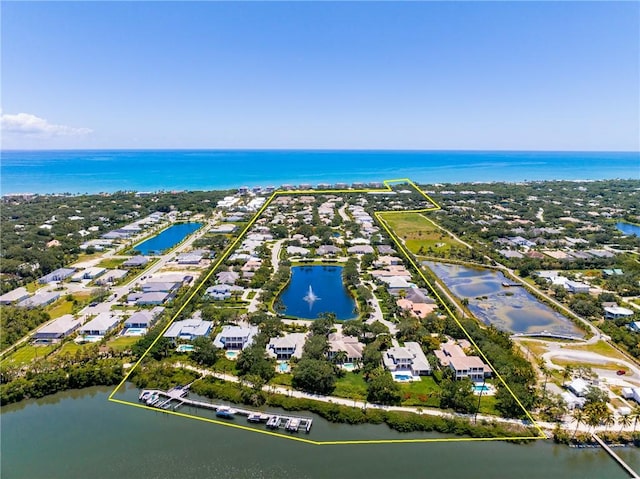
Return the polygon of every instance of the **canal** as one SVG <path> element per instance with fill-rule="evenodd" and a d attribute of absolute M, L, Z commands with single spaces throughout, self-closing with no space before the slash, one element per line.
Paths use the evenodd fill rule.
<path fill-rule="evenodd" d="M 85 390 L 64 392 L 43 399 L 28 401 L 2 408 L 2 434 L 0 439 L 2 450 L 1 476 L 5 478 L 52 479 L 90 478 L 94 479 L 129 478 L 279 478 L 283 479 L 344 478 L 360 479 L 426 477 L 451 478 L 503 478 L 507 477 L 540 478 L 621 479 L 628 476 L 600 449 L 574 449 L 544 441 L 521 445 L 499 442 L 466 442 L 414 444 L 370 444 L 331 446 L 315 446 L 249 432 L 108 402 L 109 388 L 90 388 Z M 331 423 L 317 418 L 309 438 L 319 440 L 334 438 L 410 438 L 418 435 L 397 433 L 382 425 L 351 426 Z M 640 466 L 640 453 L 634 447 L 616 450 L 636 471 Z M 131 389 L 123 394 L 134 401 L 138 390 Z"/>

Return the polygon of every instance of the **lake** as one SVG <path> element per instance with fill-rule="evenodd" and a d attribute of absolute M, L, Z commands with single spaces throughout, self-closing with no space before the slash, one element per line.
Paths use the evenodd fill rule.
<path fill-rule="evenodd" d="M 284 306 L 284 314 L 295 317 L 306 319 L 316 319 L 320 313 L 330 312 L 335 314 L 337 319 L 342 320 L 352 319 L 358 315 L 354 313 L 356 303 L 346 289 L 342 280 L 342 266 L 323 266 L 318 265 L 314 266 L 296 266 L 291 268 L 291 280 L 279 298 Z"/>
<path fill-rule="evenodd" d="M 616 224 L 616 228 L 620 231 L 626 235 L 635 235 L 639 237 L 640 237 L 640 225 L 636 225 L 631 223 L 623 222 L 617 222 Z"/>
<path fill-rule="evenodd" d="M 139 244 L 132 249 L 144 255 L 161 254 L 177 245 L 189 235 L 201 227 L 203 223 L 180 223 L 171 226 L 155 236 Z"/>
<path fill-rule="evenodd" d="M 429 267 L 445 284 L 453 294 L 469 301 L 469 309 L 475 316 L 486 324 L 492 324 L 498 328 L 513 333 L 536 333 L 545 331 L 551 333 L 583 337 L 584 333 L 567 318 L 540 301 L 523 287 L 503 287 L 502 282 L 513 283 L 500 272 L 487 269 L 475 269 L 458 265 L 432 262 L 426 262 L 422 263 Z"/>
<path fill-rule="evenodd" d="M 1 475 L 3 479 L 146 478 L 267 478 L 294 479 L 336 478 L 369 479 L 438 477 L 443 478 L 495 478 L 518 477 L 529 479 L 567 478 L 594 479 L 622 479 L 629 476 L 601 449 L 574 449 L 544 441 L 521 445 L 499 442 L 468 442 L 413 444 L 362 444 L 331 446 L 315 446 L 249 432 L 113 403 L 106 401 L 112 388 L 90 388 L 79 391 L 71 391 L 2 408 L 0 441 L 2 452 Z M 320 440 L 335 438 L 412 438 L 420 434 L 400 434 L 380 425 L 353 426 L 333 424 L 316 418 L 309 438 Z M 621 457 L 637 470 L 640 466 L 640 452 L 634 448 L 616 449 Z M 129 400 L 135 400 L 138 390 L 132 388 L 122 394 Z"/>

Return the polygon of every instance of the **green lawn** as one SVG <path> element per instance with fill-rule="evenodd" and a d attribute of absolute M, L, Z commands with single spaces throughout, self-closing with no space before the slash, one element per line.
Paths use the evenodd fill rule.
<path fill-rule="evenodd" d="M 292 374 L 276 374 L 271 380 L 269 383 L 273 385 L 280 386 L 287 386 L 291 387 L 292 381 Z"/>
<path fill-rule="evenodd" d="M 344 377 L 338 379 L 336 383 L 336 387 L 332 395 L 352 399 L 364 400 L 367 395 L 367 385 L 361 373 L 355 372 L 347 372 Z"/>
<path fill-rule="evenodd" d="M 37 358 L 42 358 L 54 349 L 55 349 L 55 345 L 39 346 L 35 346 L 28 344 L 20 348 L 2 361 L 2 366 L 19 366 L 30 363 L 32 361 Z"/>
<path fill-rule="evenodd" d="M 74 356 L 77 351 L 82 349 L 90 345 L 90 343 L 84 344 L 78 344 L 72 341 L 69 341 L 64 343 L 60 349 L 56 354 L 68 354 Z"/>
<path fill-rule="evenodd" d="M 51 318 L 57 318 L 66 314 L 72 314 L 73 310 L 73 301 L 68 301 L 64 298 L 57 301 L 53 304 L 47 307 L 47 311 Z"/>
<path fill-rule="evenodd" d="M 400 386 L 402 397 L 402 405 L 407 406 L 429 406 L 438 407 L 440 403 L 439 394 L 440 388 L 436 383 L 433 377 L 429 376 L 423 376 L 420 381 L 414 381 L 407 383 L 401 383 Z"/>
<path fill-rule="evenodd" d="M 141 338 L 134 336 L 119 336 L 107 342 L 107 346 L 111 348 L 117 352 L 122 351 L 126 351 Z"/>
<path fill-rule="evenodd" d="M 116 269 L 120 267 L 126 260 L 126 258 L 107 258 L 99 262 L 97 266 L 100 267 L 110 269 Z"/>
<path fill-rule="evenodd" d="M 435 254 L 447 252 L 453 246 L 462 246 L 459 242 L 440 229 L 430 220 L 418 213 L 403 213 L 401 214 L 383 214 L 381 215 L 399 238 L 405 241 L 407 247 L 413 254 Z"/>

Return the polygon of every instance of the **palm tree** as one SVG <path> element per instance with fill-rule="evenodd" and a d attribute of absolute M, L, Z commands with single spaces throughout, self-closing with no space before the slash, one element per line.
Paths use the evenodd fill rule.
<path fill-rule="evenodd" d="M 602 422 L 606 428 L 609 428 L 616 424 L 616 422 L 614 414 L 609 410 L 608 410 L 602 414 Z"/>
<path fill-rule="evenodd" d="M 637 423 L 640 422 L 640 406 L 635 406 L 630 417 L 633 421 L 633 431 L 635 434 Z"/>
<path fill-rule="evenodd" d="M 580 408 L 576 407 L 573 411 L 572 415 L 574 420 L 576 421 L 576 427 L 572 436 L 572 439 L 576 434 L 580 423 L 584 421 L 586 417 L 585 413 Z"/>
<path fill-rule="evenodd" d="M 632 421 L 632 416 L 630 415 L 622 415 L 618 420 L 618 424 L 620 424 L 621 425 L 620 432 L 622 432 L 623 428 L 628 427 L 631 425 Z"/>

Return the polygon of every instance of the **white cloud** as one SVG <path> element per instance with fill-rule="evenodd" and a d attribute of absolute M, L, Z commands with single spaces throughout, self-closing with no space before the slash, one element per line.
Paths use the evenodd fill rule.
<path fill-rule="evenodd" d="M 77 128 L 64 125 L 51 124 L 47 120 L 28 113 L 20 113 L 16 114 L 1 114 L 1 130 L 6 133 L 21 135 L 44 137 L 75 136 L 82 136 L 93 132 L 88 128 Z"/>

